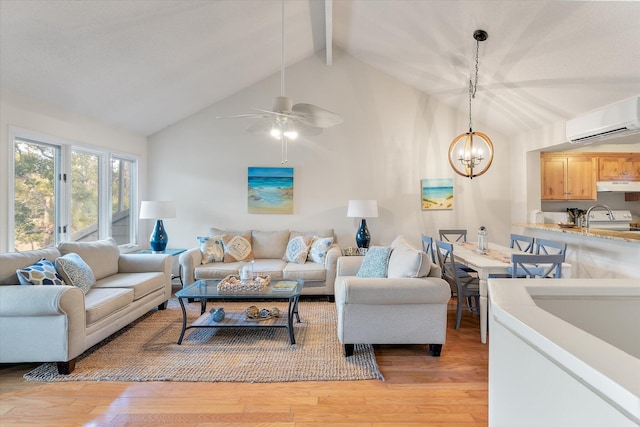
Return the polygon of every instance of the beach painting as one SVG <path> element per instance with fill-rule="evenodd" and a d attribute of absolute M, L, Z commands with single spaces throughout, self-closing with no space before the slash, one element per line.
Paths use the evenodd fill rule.
<path fill-rule="evenodd" d="M 453 178 L 441 178 L 439 179 L 425 179 L 421 180 L 422 210 L 449 210 L 453 209 L 454 202 L 453 183 Z"/>
<path fill-rule="evenodd" d="M 266 167 L 248 167 L 248 213 L 253 214 L 293 214 L 294 168 Z"/>

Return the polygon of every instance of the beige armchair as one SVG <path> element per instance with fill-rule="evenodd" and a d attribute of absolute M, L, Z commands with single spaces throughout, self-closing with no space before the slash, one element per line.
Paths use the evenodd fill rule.
<path fill-rule="evenodd" d="M 337 264 L 337 275 L 335 283 L 335 300 L 338 318 L 338 338 L 344 349 L 345 357 L 353 354 L 355 344 L 429 344 L 429 353 L 433 356 L 439 356 L 446 339 L 447 307 L 451 294 L 449 285 L 441 277 L 441 268 L 432 263 L 426 254 L 411 246 L 399 237 L 393 242 L 387 277 L 377 278 L 356 277 L 364 258 L 363 256 L 340 257 Z"/>

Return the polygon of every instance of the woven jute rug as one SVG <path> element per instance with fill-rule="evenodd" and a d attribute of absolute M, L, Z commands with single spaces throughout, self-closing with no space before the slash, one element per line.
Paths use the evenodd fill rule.
<path fill-rule="evenodd" d="M 55 363 L 45 363 L 25 375 L 24 379 L 40 381 L 126 381 L 241 382 L 278 382 L 383 379 L 377 365 L 372 345 L 356 345 L 354 355 L 346 359 L 337 337 L 335 303 L 301 300 L 299 307 L 301 323 L 294 323 L 296 343 L 291 346 L 286 328 L 241 328 L 188 329 L 181 345 L 176 344 L 181 331 L 182 315 L 177 300 L 171 299 L 166 311 L 153 311 L 101 343 L 88 350 L 78 358 L 75 369 L 70 375 L 58 375 Z M 214 306 L 223 306 L 226 311 L 243 311 L 249 303 L 208 303 L 208 309 Z M 199 317 L 200 303 L 192 303 L 188 305 L 189 322 Z M 286 304 L 276 302 L 267 304 L 286 311 Z"/>

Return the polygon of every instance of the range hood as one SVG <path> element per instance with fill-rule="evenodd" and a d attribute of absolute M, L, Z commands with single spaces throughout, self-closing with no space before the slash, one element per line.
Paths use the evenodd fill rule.
<path fill-rule="evenodd" d="M 597 192 L 640 192 L 640 181 L 598 181 L 597 184 Z"/>

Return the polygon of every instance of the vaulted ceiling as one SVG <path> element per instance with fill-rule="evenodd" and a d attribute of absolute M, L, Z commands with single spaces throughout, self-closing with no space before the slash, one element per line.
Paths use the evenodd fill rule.
<path fill-rule="evenodd" d="M 537 1 L 289 0 L 285 1 L 285 64 L 290 65 L 316 54 L 334 61 L 333 50 L 340 50 L 466 113 L 468 106 L 468 81 L 474 70 L 475 39 L 471 36 L 476 29 L 485 29 L 490 37 L 480 45 L 479 84 L 473 116 L 508 135 L 541 127 L 640 94 L 640 1 Z M 148 136 L 225 98 L 279 72 L 281 59 L 281 0 L 90 0 L 0 0 L 0 87 Z"/>

